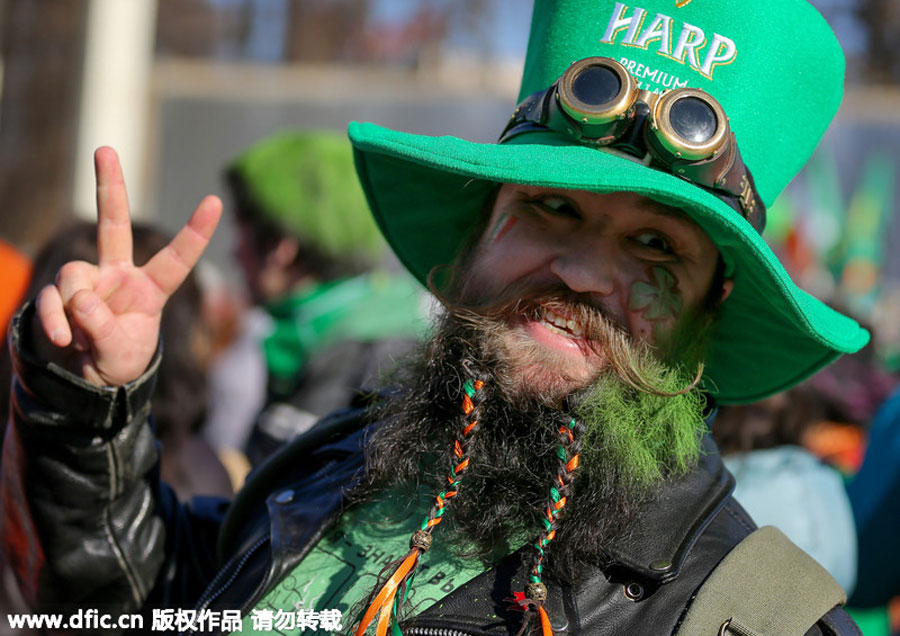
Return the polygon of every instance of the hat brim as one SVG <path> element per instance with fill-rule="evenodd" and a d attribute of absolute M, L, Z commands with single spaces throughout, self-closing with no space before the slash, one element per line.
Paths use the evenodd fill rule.
<path fill-rule="evenodd" d="M 451 263 L 462 242 L 468 237 L 496 183 L 513 183 L 597 192 L 632 191 L 683 210 L 704 229 L 733 270 L 734 290 L 722 306 L 705 373 L 706 388 L 722 403 L 745 403 L 758 400 L 794 385 L 843 354 L 857 351 L 868 342 L 868 333 L 851 319 L 835 311 L 797 287 L 766 243 L 740 214 L 712 194 L 677 177 L 612 154 L 572 144 L 553 133 L 528 133 L 503 144 L 479 144 L 452 137 L 430 137 L 393 131 L 373 124 L 352 122 L 349 127 L 358 172 L 375 219 L 401 262 L 423 283 L 435 266 Z"/>

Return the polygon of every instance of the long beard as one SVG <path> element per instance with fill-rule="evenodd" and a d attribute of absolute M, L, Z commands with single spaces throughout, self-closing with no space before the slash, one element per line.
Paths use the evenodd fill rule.
<path fill-rule="evenodd" d="M 505 322 L 498 316 L 476 318 L 464 312 L 462 319 L 453 310 L 443 316 L 434 336 L 408 364 L 402 365 L 392 383 L 400 389 L 382 405 L 378 417 L 384 422 L 368 442 L 366 478 L 352 496 L 359 502 L 389 490 L 414 501 L 421 488 L 436 492 L 446 483 L 454 442 L 463 423 L 460 407 L 465 380 L 478 378 L 485 382 L 479 430 L 469 452 L 471 463 L 434 539 L 449 542 L 462 557 L 478 557 L 488 565 L 537 536 L 550 489 L 558 473 L 558 428 L 561 422 L 578 419 L 582 460 L 564 516 L 546 562 L 547 572 L 558 580 L 573 581 L 585 565 L 605 565 L 609 543 L 629 533 L 635 511 L 665 478 L 691 470 L 698 456 L 705 398 L 691 383 L 691 375 L 661 363 L 643 346 L 620 351 L 631 369 L 623 379 L 613 364 L 588 386 L 564 396 L 523 390 L 520 383 L 508 381 L 513 360 L 496 343 Z M 653 393 L 635 388 L 634 374 L 659 390 Z"/>

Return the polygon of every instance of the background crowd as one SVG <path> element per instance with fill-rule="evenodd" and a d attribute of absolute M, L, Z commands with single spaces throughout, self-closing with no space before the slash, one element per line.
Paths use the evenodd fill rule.
<path fill-rule="evenodd" d="M 366 391 L 426 330 L 430 301 L 384 250 L 353 172 L 343 129 L 350 119 L 370 120 L 418 133 L 447 134 L 490 142 L 515 99 L 530 12 L 521 0 L 81 0 L 3 0 L 0 4 L 3 82 L 0 116 L 0 321 L 4 326 L 22 301 L 34 296 L 67 260 L 95 260 L 90 150 L 101 143 L 117 146 L 141 223 L 135 230 L 136 263 L 156 252 L 205 192 L 225 193 L 227 218 L 196 277 L 187 280 L 167 308 L 162 329 L 165 354 L 153 410 L 163 449 L 161 472 L 181 497 L 229 494 L 239 488 L 248 471 L 285 440 L 307 429 L 319 416 L 366 397 Z M 900 199 L 895 191 L 900 161 L 900 57 L 890 39 L 900 26 L 900 6 L 892 0 L 813 0 L 838 33 L 848 58 L 845 105 L 812 161 L 771 209 L 765 236 L 800 286 L 857 318 L 872 330 L 873 343 L 792 389 L 757 404 L 722 408 L 713 431 L 738 482 L 737 497 L 759 523 L 777 525 L 828 568 L 850 594 L 851 610 L 867 636 L 900 634 L 900 565 L 900 343 L 900 225 Z M 17 593 L 7 578 L 0 589 L 0 609 L 17 607 Z M 11 367 L 5 349 L 0 354 L 0 382 L 7 387 Z M 0 390 L 0 408 L 7 413 L 9 395 Z"/>

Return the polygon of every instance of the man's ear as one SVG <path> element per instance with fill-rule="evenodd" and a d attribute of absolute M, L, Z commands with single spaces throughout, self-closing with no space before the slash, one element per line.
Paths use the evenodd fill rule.
<path fill-rule="evenodd" d="M 718 301 L 720 303 L 724 302 L 730 295 L 734 287 L 734 283 L 733 279 L 725 279 L 722 284 L 722 289 L 720 297 Z"/>

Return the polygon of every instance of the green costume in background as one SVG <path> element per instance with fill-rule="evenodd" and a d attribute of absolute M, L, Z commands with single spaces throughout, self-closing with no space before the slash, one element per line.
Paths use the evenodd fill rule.
<path fill-rule="evenodd" d="M 368 342 L 390 339 L 407 339 L 425 333 L 425 321 L 415 319 L 421 312 L 422 297 L 416 284 L 409 277 L 375 273 L 309 286 L 267 307 L 267 311 L 274 320 L 274 328 L 264 342 L 263 346 L 269 377 L 269 394 L 272 399 L 287 399 L 297 390 L 302 380 L 301 372 L 310 359 L 328 347 L 345 341 Z"/>
<path fill-rule="evenodd" d="M 385 245 L 370 213 L 354 172 L 352 152 L 346 139 L 336 133 L 291 131 L 266 138 L 245 152 L 229 166 L 228 179 L 237 199 L 237 215 L 262 238 L 259 248 L 264 257 L 281 236 L 294 239 L 298 246 L 296 273 L 303 279 L 280 298 L 265 300 L 264 307 L 273 324 L 261 343 L 268 375 L 265 407 L 257 421 L 245 451 L 254 465 L 291 438 L 309 428 L 319 417 L 349 405 L 366 386 L 374 386 L 388 367 L 425 333 L 423 293 L 409 275 L 378 270 Z"/>

